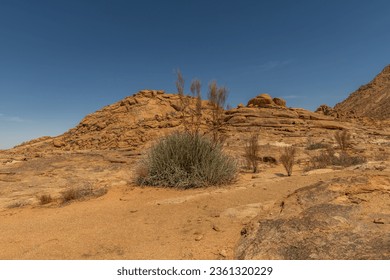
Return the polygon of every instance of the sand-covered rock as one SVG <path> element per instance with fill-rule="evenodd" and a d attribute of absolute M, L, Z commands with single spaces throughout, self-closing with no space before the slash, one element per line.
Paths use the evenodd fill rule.
<path fill-rule="evenodd" d="M 332 180 L 326 183 L 321 182 L 299 189 L 277 203 L 268 213 L 257 218 L 248 226 L 242 230 L 242 236 L 236 251 L 236 258 L 241 259 L 282 259 L 286 260 L 309 259 L 390 259 L 390 206 L 389 202 L 390 194 L 390 177 L 374 176 L 368 178 L 363 176 Z"/>

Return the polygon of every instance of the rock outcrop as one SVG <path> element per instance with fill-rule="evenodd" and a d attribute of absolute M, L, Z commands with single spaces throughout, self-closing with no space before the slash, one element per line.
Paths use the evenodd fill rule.
<path fill-rule="evenodd" d="M 58 137 L 50 138 L 44 138 L 44 141 L 31 141 L 23 144 L 21 148 L 29 146 L 40 146 L 42 151 L 53 148 L 64 150 L 106 150 L 121 149 L 136 150 L 142 147 L 145 143 L 150 142 L 176 129 L 181 125 L 181 121 L 183 117 L 182 106 L 178 94 L 167 94 L 161 90 L 143 90 L 133 95 L 127 97 L 120 101 L 105 107 L 93 113 L 88 115 L 76 126 Z M 208 103 L 204 100 L 202 106 L 205 110 L 205 115 L 207 115 Z M 196 101 L 188 96 L 190 103 Z"/>
<path fill-rule="evenodd" d="M 272 98 L 269 94 L 263 93 L 248 101 L 247 107 L 253 107 L 264 108 L 268 108 L 277 106 L 282 107 L 286 107 L 286 102 L 284 99 L 278 98 Z"/>
<path fill-rule="evenodd" d="M 358 90 L 354 92 L 345 100 L 337 104 L 334 108 L 341 116 L 354 117 L 368 117 L 376 119 L 390 119 L 390 64 L 384 68 L 382 72 L 375 77 L 372 81 L 365 85 L 361 86 Z"/>
<path fill-rule="evenodd" d="M 272 259 L 295 260 L 304 259 L 390 259 L 390 206 L 389 202 L 390 194 L 389 181 L 388 177 L 377 176 L 365 177 L 361 176 L 348 179 L 335 179 L 329 183 L 322 182 L 299 189 L 290 195 L 284 200 L 279 202 L 271 209 L 269 213 L 258 217 L 249 225 L 241 231 L 242 237 L 236 251 L 236 258 L 241 259 Z"/>
<path fill-rule="evenodd" d="M 61 135 L 53 138 L 46 137 L 25 143 L 17 148 L 24 149 L 33 149 L 41 151 L 56 150 L 112 150 L 117 149 L 138 150 L 162 136 L 182 128 L 183 119 L 189 116 L 183 112 L 183 105 L 177 94 L 168 94 L 161 90 L 143 90 L 135 94 L 86 116 L 78 125 Z M 301 109 L 286 108 L 284 99 L 272 98 L 267 94 L 262 94 L 249 101 L 249 108 L 239 104 L 237 109 L 228 110 L 224 112 L 224 118 L 223 133 L 246 133 L 260 127 L 276 135 L 299 136 L 311 129 L 344 129 L 346 125 L 336 121 L 331 117 Z M 211 107 L 208 101 L 203 100 L 202 109 L 201 129 L 207 132 L 207 126 L 211 121 Z M 197 100 L 187 96 L 190 106 L 195 106 Z"/>
<path fill-rule="evenodd" d="M 337 112 L 331 107 L 325 104 L 320 105 L 318 108 L 317 108 L 315 112 L 318 113 L 328 116 L 337 116 Z"/>

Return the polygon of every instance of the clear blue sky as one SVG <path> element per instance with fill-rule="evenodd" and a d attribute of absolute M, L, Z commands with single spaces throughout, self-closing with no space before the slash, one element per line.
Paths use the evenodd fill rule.
<path fill-rule="evenodd" d="M 264 92 L 287 99 L 287 106 L 314 110 L 322 103 L 332 106 L 344 99 L 361 85 L 368 82 L 390 62 L 390 1 L 296 0 L 238 1 L 200 0 L 195 1 L 101 0 L 0 0 L 0 148 L 8 148 L 26 140 L 45 135 L 55 136 L 64 132 L 74 126 L 86 115 L 117 101 L 142 89 L 162 89 L 168 92 L 176 92 L 174 70 L 180 68 L 187 82 L 187 89 L 191 79 L 197 77 L 202 81 L 204 94 L 211 79 L 229 88 L 229 103 L 234 106 Z"/>

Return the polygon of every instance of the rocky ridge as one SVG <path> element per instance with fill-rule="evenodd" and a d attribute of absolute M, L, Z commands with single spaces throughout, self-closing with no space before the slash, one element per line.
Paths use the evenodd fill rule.
<path fill-rule="evenodd" d="M 183 119 L 187 117 L 182 112 L 180 100 L 178 94 L 168 94 L 160 90 L 143 90 L 135 94 L 86 116 L 77 126 L 57 137 L 43 137 L 20 145 L 17 149 L 22 150 L 32 150 L 48 151 L 63 150 L 67 151 L 78 150 L 113 150 L 117 149 L 138 150 L 162 136 L 177 130 L 183 129 L 182 125 Z M 338 122 L 332 117 L 297 108 L 287 108 L 284 100 L 279 98 L 272 98 L 267 94 L 262 94 L 249 101 L 247 106 L 238 105 L 238 108 L 224 111 L 224 123 L 222 132 L 231 135 L 238 133 L 245 133 L 261 129 L 275 135 L 286 136 L 300 136 L 314 130 L 330 130 L 346 128 L 346 124 Z M 202 123 L 201 128 L 206 133 L 207 125 L 211 119 L 210 106 L 208 101 L 202 101 Z M 195 104 L 195 98 L 187 97 L 191 104 Z"/>
<path fill-rule="evenodd" d="M 390 119 L 390 65 L 388 65 L 369 83 L 360 87 L 359 89 L 352 93 L 350 95 L 347 99 L 335 105 L 333 115 L 335 113 L 340 115 L 338 116 L 355 117 L 366 117 L 378 119 Z"/>

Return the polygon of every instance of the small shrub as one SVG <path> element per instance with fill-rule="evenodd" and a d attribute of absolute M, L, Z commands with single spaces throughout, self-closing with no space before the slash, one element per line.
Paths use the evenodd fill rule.
<path fill-rule="evenodd" d="M 341 131 L 337 131 L 334 136 L 335 139 L 341 150 L 345 150 L 351 145 L 350 138 L 351 140 L 351 136 L 347 130 L 343 130 Z"/>
<path fill-rule="evenodd" d="M 313 156 L 310 158 L 308 170 L 315 169 L 320 169 L 325 168 L 330 165 L 332 165 L 335 151 L 330 147 L 329 147 L 325 150 L 320 152 L 320 154 Z"/>
<path fill-rule="evenodd" d="M 359 156 L 352 156 L 344 152 L 342 152 L 337 158 L 336 155 L 333 159 L 333 165 L 338 166 L 347 167 L 362 164 L 367 162 L 367 160 L 365 157 Z"/>
<path fill-rule="evenodd" d="M 217 185 L 229 183 L 235 179 L 237 172 L 237 164 L 235 160 L 225 155 L 222 151 L 221 145 L 217 145 L 204 136 L 182 132 L 183 133 L 175 133 L 162 139 L 156 144 L 151 149 L 144 160 L 140 162 L 137 174 L 136 182 L 140 185 L 160 186 L 181 188 L 185 189 L 201 187 L 211 185 Z"/>
<path fill-rule="evenodd" d="M 18 202 L 15 202 L 7 206 L 8 209 L 18 208 L 22 207 L 26 205 L 25 203 L 21 201 L 16 201 Z"/>
<path fill-rule="evenodd" d="M 314 150 L 328 148 L 329 146 L 329 145 L 324 143 L 318 142 L 314 143 L 308 143 L 306 147 L 306 150 Z"/>
<path fill-rule="evenodd" d="M 82 197 L 83 196 L 82 193 L 86 193 L 80 189 L 82 188 L 71 188 L 66 190 L 61 193 L 61 199 L 63 203 L 70 202 L 68 201 L 76 200 Z"/>
<path fill-rule="evenodd" d="M 43 194 L 45 195 L 41 195 L 38 197 L 40 205 L 43 205 L 51 203 L 53 200 L 50 194 L 46 195 L 48 194 Z"/>
<path fill-rule="evenodd" d="M 311 157 L 310 160 L 309 165 L 306 170 L 318 169 L 325 168 L 329 166 L 338 166 L 347 167 L 360 164 L 367 162 L 366 158 L 359 156 L 352 156 L 344 152 L 343 152 L 338 155 L 337 156 L 332 148 L 328 148 L 327 150 L 323 151 L 318 155 Z"/>
<path fill-rule="evenodd" d="M 251 134 L 251 135 L 247 141 L 245 148 L 245 152 L 244 156 L 248 162 L 248 166 L 250 166 L 255 174 L 258 170 L 259 154 L 260 147 L 258 143 L 259 135 L 259 133 L 253 133 L 255 134 Z"/>
<path fill-rule="evenodd" d="M 95 190 L 90 186 L 84 186 L 82 187 L 76 187 L 70 188 L 66 190 L 61 193 L 61 197 L 62 203 L 66 203 L 73 200 L 76 200 L 87 197 L 98 197 L 103 195 L 107 193 L 107 189 L 105 188 L 100 188 Z"/>
<path fill-rule="evenodd" d="M 284 151 L 281 156 L 280 159 L 280 161 L 283 165 L 286 171 L 288 176 L 291 176 L 292 172 L 293 166 L 295 162 L 296 148 L 292 146 L 288 147 L 285 147 Z"/>

